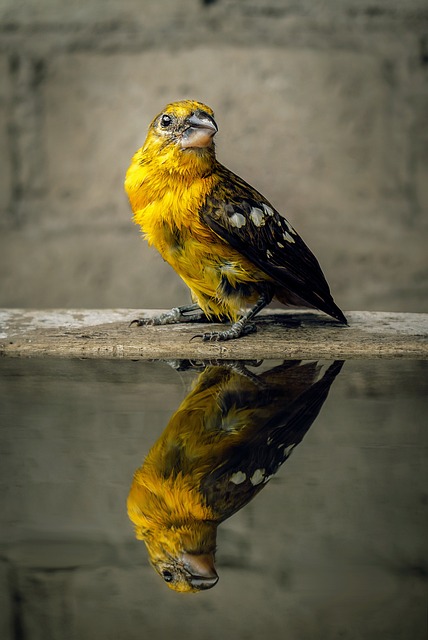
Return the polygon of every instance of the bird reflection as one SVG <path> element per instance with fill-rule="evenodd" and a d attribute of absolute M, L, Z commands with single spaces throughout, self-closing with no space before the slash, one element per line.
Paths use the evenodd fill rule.
<path fill-rule="evenodd" d="M 216 536 L 218 525 L 244 506 L 260 492 L 301 441 L 317 416 L 328 394 L 331 385 L 344 363 L 338 360 L 326 368 L 315 362 L 290 361 L 256 374 L 241 364 L 207 365 L 197 378 L 191 391 L 171 418 L 165 430 L 149 452 L 143 464 L 135 473 L 128 499 L 128 516 L 135 526 L 136 537 L 145 541 L 151 564 L 173 590 L 183 592 L 193 592 L 213 587 L 218 580 L 215 564 Z"/>

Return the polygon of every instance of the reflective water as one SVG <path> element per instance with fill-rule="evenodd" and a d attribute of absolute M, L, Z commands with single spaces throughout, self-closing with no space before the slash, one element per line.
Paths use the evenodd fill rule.
<path fill-rule="evenodd" d="M 1 480 L 0 543 L 0 638 L 34 639 L 187 638 L 241 638 L 278 637 L 290 639 L 426 639 L 428 473 L 427 468 L 428 363 L 407 361 L 348 361 L 344 365 L 327 363 L 319 370 L 309 363 L 264 362 L 259 367 L 190 367 L 182 362 L 178 371 L 167 363 L 4 359 L 0 361 Z M 209 533 L 197 526 L 185 531 L 177 525 L 193 514 L 193 524 L 204 507 L 209 509 Z M 202 593 L 180 594 L 167 587 L 181 583 L 210 588 Z M 127 504 L 138 535 L 148 543 L 157 573 L 149 563 L 145 542 L 136 539 L 127 512 Z M 148 500 L 145 491 L 150 484 L 150 496 L 159 494 L 163 500 Z M 141 466 L 151 448 L 152 467 Z M 217 553 L 209 559 L 216 536 Z M 172 513 L 173 525 L 164 519 Z"/>

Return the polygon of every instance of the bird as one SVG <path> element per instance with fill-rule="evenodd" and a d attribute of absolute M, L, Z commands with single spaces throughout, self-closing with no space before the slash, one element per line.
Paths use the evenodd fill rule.
<path fill-rule="evenodd" d="M 327 282 L 317 259 L 292 226 L 262 194 L 216 160 L 214 137 L 218 130 L 212 109 L 203 103 L 193 100 L 182 100 L 168 104 L 151 122 L 144 144 L 134 155 L 126 174 L 125 188 L 133 213 L 134 222 L 140 226 L 145 238 L 173 268 L 190 289 L 192 304 L 176 307 L 153 318 L 136 318 L 131 324 L 141 325 L 152 324 L 159 325 L 183 322 L 218 321 L 231 323 L 226 330 L 208 331 L 195 335 L 205 341 L 224 341 L 238 338 L 256 331 L 255 316 L 274 299 L 284 304 L 319 309 L 346 326 L 348 320 L 333 299 Z"/>
<path fill-rule="evenodd" d="M 149 451 L 142 465 L 135 472 L 127 500 L 128 516 L 134 525 L 136 538 L 145 542 L 151 565 L 169 587 L 178 592 L 197 592 L 211 588 L 219 581 L 215 563 L 217 527 L 225 520 L 242 508 L 262 490 L 301 441 L 316 418 L 344 362 L 336 361 L 325 367 L 316 362 L 302 362 L 297 360 L 283 362 L 256 375 L 242 363 L 207 364 L 198 375 L 192 388 L 170 419 L 164 431 Z"/>

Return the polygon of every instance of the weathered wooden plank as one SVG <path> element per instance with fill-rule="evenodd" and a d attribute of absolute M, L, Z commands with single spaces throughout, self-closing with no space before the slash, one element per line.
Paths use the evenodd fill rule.
<path fill-rule="evenodd" d="M 189 324 L 183 325 L 130 327 L 129 322 L 142 313 L 129 309 L 99 310 L 38 310 L 0 309 L 0 353 L 4 356 L 54 356 L 88 358 L 125 358 L 129 359 L 174 358 L 204 359 L 315 358 L 405 358 L 428 359 L 428 314 L 348 311 L 349 327 L 344 327 L 322 314 L 297 311 L 274 310 L 259 317 L 257 333 L 237 340 L 224 343 L 203 342 L 198 338 L 190 340 L 197 333 L 211 329 L 214 325 Z M 159 309 L 142 312 L 147 316 L 159 313 Z"/>

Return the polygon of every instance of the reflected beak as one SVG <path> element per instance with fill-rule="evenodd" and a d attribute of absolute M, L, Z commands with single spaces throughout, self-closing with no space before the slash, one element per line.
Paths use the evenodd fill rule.
<path fill-rule="evenodd" d="M 197 554 L 183 553 L 182 558 L 183 565 L 187 572 L 191 574 L 190 583 L 196 589 L 200 590 L 212 588 L 218 581 L 218 575 L 215 569 L 213 554 Z"/>
<path fill-rule="evenodd" d="M 197 111 L 187 119 L 188 128 L 183 132 L 181 139 L 181 149 L 192 148 L 204 148 L 211 145 L 213 136 L 217 133 L 218 129 L 214 120 L 210 115 L 203 111 Z"/>

